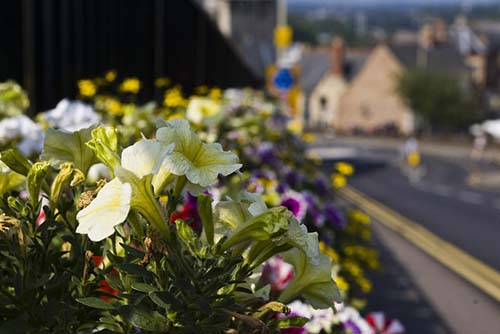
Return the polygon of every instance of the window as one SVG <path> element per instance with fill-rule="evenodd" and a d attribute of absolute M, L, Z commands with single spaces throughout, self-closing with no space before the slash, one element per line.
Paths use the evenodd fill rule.
<path fill-rule="evenodd" d="M 326 96 L 322 95 L 320 98 L 320 105 L 321 111 L 326 111 L 328 107 L 328 100 Z"/>

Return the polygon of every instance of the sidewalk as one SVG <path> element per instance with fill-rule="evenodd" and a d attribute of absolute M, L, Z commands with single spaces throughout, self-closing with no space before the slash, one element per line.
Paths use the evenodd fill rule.
<path fill-rule="evenodd" d="M 490 298 L 438 263 L 395 233 L 374 220 L 373 231 L 377 247 L 380 252 L 380 258 L 383 268 L 381 272 L 373 274 L 374 291 L 369 300 L 368 310 L 384 310 L 388 316 L 397 318 L 405 325 L 407 334 L 495 334 L 500 333 L 500 305 Z"/>
<path fill-rule="evenodd" d="M 338 136 L 330 134 L 320 133 L 314 133 L 316 139 L 312 147 L 319 147 L 329 145 L 333 143 L 337 145 L 342 144 L 358 146 L 361 146 L 365 148 L 378 148 L 399 150 L 406 141 L 402 138 L 365 137 L 357 136 Z M 449 143 L 424 140 L 419 142 L 420 149 L 424 154 L 443 157 L 458 158 L 469 157 L 471 152 L 472 144 L 468 144 L 463 142 L 455 143 L 447 142 Z M 493 161 L 500 164 L 500 148 L 495 148 L 491 146 L 485 150 L 484 157 L 485 160 Z"/>

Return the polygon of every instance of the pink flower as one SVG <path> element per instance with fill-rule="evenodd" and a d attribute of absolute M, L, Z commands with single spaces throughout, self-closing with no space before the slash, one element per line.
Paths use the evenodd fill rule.
<path fill-rule="evenodd" d="M 276 256 L 271 258 L 265 263 L 262 274 L 262 279 L 267 283 L 271 284 L 271 290 L 276 291 L 281 291 L 286 288 L 288 284 L 293 277 L 294 273 L 293 270 L 293 266 L 283 260 L 281 257 Z"/>
<path fill-rule="evenodd" d="M 402 324 L 396 319 L 391 319 L 387 318 L 383 312 L 372 312 L 365 317 L 365 319 L 372 328 L 375 334 L 404 334 L 405 330 Z"/>

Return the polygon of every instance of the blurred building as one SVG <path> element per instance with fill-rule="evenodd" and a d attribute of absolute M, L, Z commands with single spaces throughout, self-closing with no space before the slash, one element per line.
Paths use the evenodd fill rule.
<path fill-rule="evenodd" d="M 209 15 L 233 46 L 243 61 L 251 68 L 255 75 L 263 79 L 265 75 L 266 68 L 275 62 L 276 55 L 273 37 L 274 30 L 277 24 L 277 0 L 195 0 Z"/>
<path fill-rule="evenodd" d="M 329 129 L 338 122 L 339 104 L 340 98 L 347 88 L 352 79 L 358 72 L 366 58 L 367 54 L 363 52 L 348 51 L 343 40 L 337 37 L 332 43 L 331 47 L 319 49 L 305 50 L 299 64 L 300 76 L 300 84 L 304 97 L 302 109 L 305 127 L 309 129 L 320 130 Z"/>

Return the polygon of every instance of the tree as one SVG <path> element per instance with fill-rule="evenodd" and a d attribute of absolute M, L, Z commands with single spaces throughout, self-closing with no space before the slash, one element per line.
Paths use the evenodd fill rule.
<path fill-rule="evenodd" d="M 424 124 L 428 125 L 435 129 L 444 130 L 462 130 L 478 119 L 478 114 L 479 104 L 474 92 L 465 88 L 462 80 L 455 76 L 444 73 L 418 69 L 404 72 L 398 79 L 397 90 L 405 102 L 416 114 L 420 116 Z"/>

